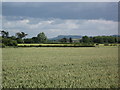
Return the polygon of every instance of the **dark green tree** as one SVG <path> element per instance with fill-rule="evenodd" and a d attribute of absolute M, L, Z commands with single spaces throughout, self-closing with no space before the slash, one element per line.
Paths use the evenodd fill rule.
<path fill-rule="evenodd" d="M 42 33 L 40 33 L 37 35 L 38 43 L 43 43 L 47 42 L 47 37 L 44 33 L 43 31 Z"/>
<path fill-rule="evenodd" d="M 27 34 L 23 32 L 18 32 L 17 34 L 16 32 L 16 37 L 20 39 L 21 39 L 27 36 L 29 34 Z"/>
<path fill-rule="evenodd" d="M 14 40 L 8 38 L 4 38 L 3 37 L 2 42 L 5 46 L 17 46 L 17 42 Z"/>
<path fill-rule="evenodd" d="M 16 40 L 16 37 L 14 36 L 12 36 L 8 38 L 11 38 L 9 39 Z"/>
<path fill-rule="evenodd" d="M 26 38 L 28 39 L 24 39 L 24 43 L 29 43 L 27 44 L 33 43 L 33 39 L 31 38 Z"/>
<path fill-rule="evenodd" d="M 2 30 L 4 31 L 1 31 L 2 38 L 7 38 L 9 36 L 9 32 Z"/>
<path fill-rule="evenodd" d="M 67 38 L 63 38 L 59 40 L 61 41 L 59 42 L 66 43 L 67 43 L 68 39 Z"/>
<path fill-rule="evenodd" d="M 17 43 L 22 44 L 20 43 L 24 43 L 23 39 L 19 38 L 16 39 Z"/>
<path fill-rule="evenodd" d="M 73 41 L 71 37 L 69 39 L 70 44 L 71 43 L 73 42 Z"/>
<path fill-rule="evenodd" d="M 82 42 L 85 43 L 89 43 L 90 41 L 89 37 L 87 36 L 83 36 L 82 38 Z"/>
<path fill-rule="evenodd" d="M 39 43 L 38 38 L 36 37 L 32 37 L 33 43 Z"/>

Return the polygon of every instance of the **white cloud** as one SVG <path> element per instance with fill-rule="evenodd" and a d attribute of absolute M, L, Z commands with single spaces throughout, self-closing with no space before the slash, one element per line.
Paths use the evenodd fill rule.
<path fill-rule="evenodd" d="M 105 20 L 101 19 L 93 20 L 82 20 L 70 19 L 72 20 L 68 19 L 52 19 L 48 20 L 42 19 L 29 18 L 20 20 L 7 20 L 5 16 L 3 19 L 3 29 L 4 29 L 10 32 L 11 35 L 15 34 L 17 32 L 22 31 L 26 33 L 28 33 L 28 37 L 32 37 L 37 35 L 40 32 L 45 32 L 47 36 L 51 38 L 52 37 L 54 37 L 58 35 L 90 35 L 88 36 L 93 35 L 110 35 L 117 34 L 118 32 L 118 23 L 115 21 Z M 38 22 L 35 22 L 36 21 Z"/>
<path fill-rule="evenodd" d="M 21 20 L 20 23 L 26 24 L 30 22 L 28 19 L 24 19 L 26 20 Z"/>

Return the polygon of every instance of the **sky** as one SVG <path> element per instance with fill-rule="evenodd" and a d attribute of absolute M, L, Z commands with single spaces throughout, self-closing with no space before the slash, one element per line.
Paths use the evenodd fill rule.
<path fill-rule="evenodd" d="M 119 0 L 1 0 L 4 2 L 119 2 Z"/>
<path fill-rule="evenodd" d="M 38 36 L 36 35 L 41 32 L 45 32 L 45 33 L 48 37 L 49 38 L 55 37 L 59 35 L 82 35 L 82 36 L 86 35 L 90 36 L 105 35 L 111 35 L 118 34 L 118 3 L 116 2 L 3 2 L 2 5 L 2 16 L 3 23 L 2 28 L 5 30 L 10 32 L 10 35 L 16 35 L 14 34 L 18 32 L 22 32 L 22 31 L 28 34 L 27 38 L 28 37 Z"/>

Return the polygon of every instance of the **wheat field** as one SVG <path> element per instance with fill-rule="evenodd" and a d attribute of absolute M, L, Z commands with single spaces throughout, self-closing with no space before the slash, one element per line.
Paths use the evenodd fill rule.
<path fill-rule="evenodd" d="M 2 86 L 5 88 L 117 88 L 118 86 L 118 47 L 84 47 L 78 48 L 48 47 L 38 47 L 40 48 L 35 47 L 32 47 L 28 48 L 3 48 L 2 51 Z"/>

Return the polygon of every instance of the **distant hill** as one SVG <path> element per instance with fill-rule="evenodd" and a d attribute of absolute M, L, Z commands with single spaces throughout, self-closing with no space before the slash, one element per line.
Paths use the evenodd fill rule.
<path fill-rule="evenodd" d="M 53 38 L 49 38 L 49 40 L 58 40 L 64 38 L 68 38 L 68 40 L 71 36 L 72 39 L 81 39 L 83 37 L 80 35 L 60 35 L 58 36 Z M 109 35 L 115 37 L 120 37 L 120 35 Z M 95 37 L 93 36 L 88 36 L 91 37 Z M 102 36 L 102 35 L 101 34 L 101 36 Z"/>
<path fill-rule="evenodd" d="M 110 36 L 116 37 L 120 37 L 120 35 L 112 35 Z"/>
<path fill-rule="evenodd" d="M 71 37 L 73 39 L 79 39 L 83 37 L 79 35 L 59 35 L 59 36 L 52 38 L 49 39 L 52 40 L 58 40 L 64 38 L 70 38 Z"/>

